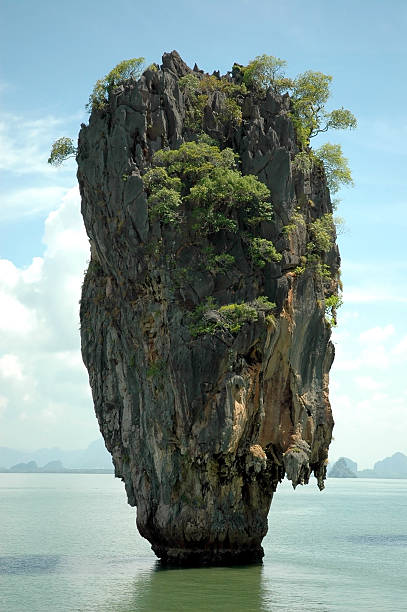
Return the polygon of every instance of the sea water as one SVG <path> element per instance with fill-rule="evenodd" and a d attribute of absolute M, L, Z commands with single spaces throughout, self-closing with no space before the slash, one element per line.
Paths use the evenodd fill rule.
<path fill-rule="evenodd" d="M 186 612 L 355 611 L 406 612 L 407 605 L 407 480 L 328 479 L 325 491 L 319 492 L 314 482 L 293 491 L 289 482 L 281 483 L 274 498 L 269 516 L 269 531 L 263 542 L 265 556 L 263 564 L 241 567 L 189 569 L 161 569 L 147 542 L 138 535 L 135 526 L 135 511 L 127 505 L 123 484 L 110 475 L 0 474 L 0 612 Z"/>

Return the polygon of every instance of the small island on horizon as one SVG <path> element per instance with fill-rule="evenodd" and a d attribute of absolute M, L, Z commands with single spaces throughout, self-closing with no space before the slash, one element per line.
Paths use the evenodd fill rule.
<path fill-rule="evenodd" d="M 407 456 L 400 452 L 396 452 L 391 457 L 387 457 L 375 463 L 373 469 L 358 470 L 356 462 L 346 457 L 340 457 L 333 465 L 328 474 L 328 478 L 376 478 L 399 479 L 407 479 Z"/>

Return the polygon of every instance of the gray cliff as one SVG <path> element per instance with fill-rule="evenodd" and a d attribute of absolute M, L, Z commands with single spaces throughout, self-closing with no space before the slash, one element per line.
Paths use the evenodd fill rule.
<path fill-rule="evenodd" d="M 194 136 L 186 123 L 189 102 L 179 86 L 179 78 L 192 73 L 176 52 L 164 54 L 162 66 L 148 69 L 139 80 L 126 83 L 111 94 L 107 109 L 93 111 L 88 126 L 81 127 L 78 154 L 78 176 L 82 199 L 82 212 L 91 246 L 91 260 L 84 280 L 81 304 L 81 337 L 83 358 L 89 374 L 96 414 L 105 443 L 113 458 L 116 475 L 124 480 L 129 504 L 137 507 L 137 526 L 161 560 L 180 563 L 246 561 L 262 558 L 261 542 L 267 531 L 267 516 L 277 484 L 286 475 L 295 485 L 307 483 L 312 471 L 322 489 L 333 423 L 328 395 L 328 377 L 334 354 L 330 327 L 325 317 L 324 296 L 337 291 L 339 256 L 335 243 L 321 256 L 326 273 L 322 275 L 317 265 L 301 266 L 306 254 L 311 222 L 333 211 L 323 169 L 317 163 L 308 171 L 296 169 L 293 161 L 298 149 L 288 96 L 246 94 L 239 99 L 243 117 L 240 126 L 221 117 L 226 101 L 223 91 L 210 92 L 203 113 L 203 131 L 224 147 L 230 147 L 239 155 L 242 174 L 254 174 L 272 190 L 273 222 L 262 222 L 258 234 L 273 242 L 283 259 L 254 268 L 241 235 L 221 231 L 203 238 L 191 237 L 183 224 L 176 228 L 151 217 L 141 176 L 150 168 L 153 154 L 163 148 L 175 149 Z M 277 305 L 272 319 L 260 311 L 257 320 L 245 323 L 237 333 L 191 334 L 189 324 L 191 313 L 210 296 L 220 305 L 253 301 L 258 296 L 265 296 Z M 202 250 L 209 245 L 219 253 L 232 253 L 235 263 L 227 272 L 209 270 L 202 265 Z"/>

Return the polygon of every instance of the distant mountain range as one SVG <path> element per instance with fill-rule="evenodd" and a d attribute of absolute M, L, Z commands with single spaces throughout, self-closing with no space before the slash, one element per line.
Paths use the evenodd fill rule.
<path fill-rule="evenodd" d="M 98 439 L 90 444 L 86 449 L 76 450 L 64 450 L 57 447 L 40 449 L 33 451 L 18 450 L 6 447 L 0 447 L 0 471 L 7 471 L 13 468 L 13 471 L 24 471 L 28 472 L 37 471 L 44 471 L 47 466 L 56 462 L 60 462 L 63 470 L 106 470 L 113 471 L 112 459 L 105 447 L 102 439 Z M 17 469 L 21 464 L 25 464 L 26 468 Z M 32 463 L 36 463 L 36 470 L 32 469 L 34 467 Z M 45 466 L 38 469 L 38 465 Z"/>
<path fill-rule="evenodd" d="M 72 468 L 74 469 L 65 468 L 60 461 L 52 461 L 48 463 L 43 467 L 39 467 L 35 461 L 31 461 L 27 463 L 20 463 L 13 466 L 8 469 L 6 468 L 0 468 L 0 473 L 59 473 L 57 474 L 66 473 L 84 473 L 91 474 L 112 473 L 114 472 L 112 468 L 108 469 L 88 468 Z"/>
<path fill-rule="evenodd" d="M 108 473 L 113 472 L 112 458 L 106 449 L 102 438 L 92 442 L 86 449 L 74 450 L 64 450 L 57 447 L 40 449 L 33 451 L 27 451 L 4 447 L 0 447 L 0 472 L 25 473 Z M 328 477 L 335 478 L 407 478 L 407 456 L 400 452 L 397 452 L 393 455 L 375 463 L 373 469 L 358 470 L 356 462 L 346 457 L 339 458 L 328 472 Z"/>
<path fill-rule="evenodd" d="M 393 456 L 384 458 L 384 459 L 375 463 L 373 469 L 357 470 L 357 463 L 346 457 L 342 457 L 336 461 L 328 473 L 328 477 L 335 478 L 372 478 L 403 479 L 407 478 L 407 456 L 400 452 L 396 452 Z"/>

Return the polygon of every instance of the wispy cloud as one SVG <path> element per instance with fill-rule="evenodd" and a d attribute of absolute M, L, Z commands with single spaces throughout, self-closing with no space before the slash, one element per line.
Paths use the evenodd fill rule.
<path fill-rule="evenodd" d="M 39 119 L 27 120 L 17 115 L 3 114 L 0 124 L 0 171 L 12 172 L 17 175 L 24 175 L 32 173 L 49 176 L 56 172 L 47 162 L 52 143 L 61 136 L 70 134 L 63 134 L 73 121 L 78 125 L 83 114 L 78 114 L 73 116 L 57 118 L 53 116 L 47 116 Z"/>
<path fill-rule="evenodd" d="M 56 208 L 60 203 L 62 197 L 66 191 L 66 187 L 60 186 L 44 186 L 42 187 L 30 187 L 3 193 L 2 196 L 2 204 L 0 208 L 0 222 L 6 221 L 39 214 L 40 213 L 46 213 Z"/>
<path fill-rule="evenodd" d="M 346 304 L 363 304 L 379 302 L 396 303 L 407 303 L 407 293 L 402 287 L 400 293 L 396 293 L 391 289 L 372 287 L 358 288 L 360 287 L 346 287 L 343 294 L 343 299 Z"/>
<path fill-rule="evenodd" d="M 59 168 L 51 167 L 47 162 L 52 144 L 56 139 L 64 135 L 70 136 L 69 130 L 74 130 L 73 139 L 83 113 L 72 116 L 59 118 L 50 116 L 28 120 L 16 115 L 8 113 L 2 115 L 0 122 L 0 179 L 1 183 L 0 196 L 1 203 L 0 212 L 0 222 L 4 221 L 17 220 L 24 217 L 47 213 L 57 207 L 63 194 L 76 182 L 76 165 L 74 160 L 69 160 Z"/>

